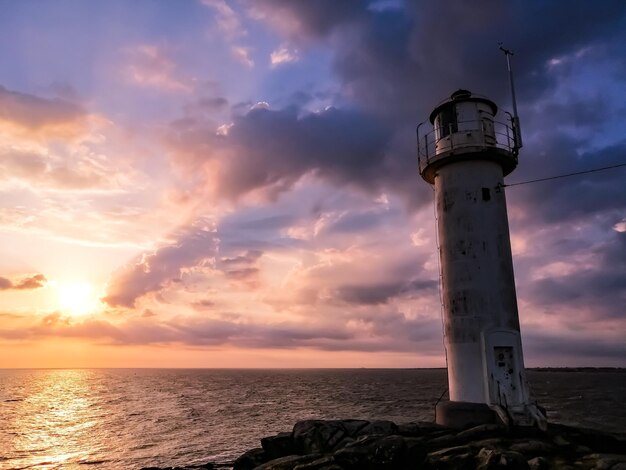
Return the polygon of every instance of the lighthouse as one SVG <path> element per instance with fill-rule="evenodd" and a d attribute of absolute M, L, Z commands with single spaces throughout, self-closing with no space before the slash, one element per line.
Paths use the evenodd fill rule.
<path fill-rule="evenodd" d="M 422 131 L 422 124 L 418 126 L 418 156 L 420 176 L 434 187 L 440 264 L 444 331 L 450 400 L 437 403 L 436 422 L 447 426 L 460 427 L 498 421 L 516 425 L 545 425 L 545 416 L 531 400 L 525 374 L 503 178 L 516 169 L 521 141 L 517 116 L 498 120 L 498 107 L 491 99 L 460 89 L 434 108 L 430 116 L 428 129 Z"/>

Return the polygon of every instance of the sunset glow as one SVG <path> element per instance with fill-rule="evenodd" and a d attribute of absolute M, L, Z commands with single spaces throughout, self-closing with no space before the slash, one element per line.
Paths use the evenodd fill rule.
<path fill-rule="evenodd" d="M 93 286 L 85 282 L 72 282 L 59 284 L 56 288 L 58 294 L 59 306 L 61 310 L 72 315 L 83 315 L 94 311 L 98 305 L 98 300 Z"/>
<path fill-rule="evenodd" d="M 461 2 L 229 0 L 75 2 L 70 0 L 25 0 L 0 3 L 0 43 L 9 44 L 0 55 L 0 367 L 445 367 L 442 337 L 439 264 L 432 189 L 418 176 L 414 130 L 439 102 L 461 87 L 495 100 L 503 117 L 510 105 L 505 59 L 497 45 L 500 40 L 516 52 L 513 57 L 524 144 L 511 183 L 624 163 L 626 152 L 624 102 L 626 91 L 624 5 L 610 1 L 603 9 L 585 1 L 572 8 L 538 2 L 497 5 L 488 2 L 470 7 Z M 626 283 L 626 167 L 506 188 L 521 325 L 527 366 L 626 366 Z"/>

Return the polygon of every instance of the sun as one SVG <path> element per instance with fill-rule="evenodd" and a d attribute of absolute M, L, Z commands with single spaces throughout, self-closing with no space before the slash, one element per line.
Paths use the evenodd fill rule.
<path fill-rule="evenodd" d="M 57 291 L 59 306 L 62 311 L 72 315 L 84 315 L 93 311 L 97 308 L 98 300 L 94 287 L 90 284 L 86 282 L 68 282 L 57 285 Z"/>

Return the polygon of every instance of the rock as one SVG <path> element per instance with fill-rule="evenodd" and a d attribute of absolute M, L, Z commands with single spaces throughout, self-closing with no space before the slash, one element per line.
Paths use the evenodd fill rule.
<path fill-rule="evenodd" d="M 372 421 L 358 431 L 356 435 L 358 436 L 373 435 L 390 435 L 398 433 L 398 426 L 394 423 L 390 421 Z"/>
<path fill-rule="evenodd" d="M 516 442 L 509 446 L 510 450 L 518 452 L 526 455 L 533 456 L 549 455 L 554 451 L 554 447 L 551 445 L 545 442 L 533 439 L 520 442 Z"/>
<path fill-rule="evenodd" d="M 256 449 L 241 456 L 235 463 L 234 470 L 249 470 L 256 468 L 263 470 L 399 470 L 420 468 L 433 469 L 469 469 L 492 470 L 498 469 L 539 470 L 552 468 L 590 470 L 626 470 L 626 461 L 624 436 L 561 426 L 550 427 L 547 432 L 528 428 L 515 428 L 505 429 L 497 425 L 489 424 L 458 431 L 427 423 L 406 423 L 398 426 L 389 421 L 369 421 L 358 420 L 336 421 L 309 420 L 296 423 L 292 433 L 284 433 L 262 439 L 263 449 Z"/>
<path fill-rule="evenodd" d="M 461 446 L 457 446 L 446 448 L 441 449 L 437 451 L 431 452 L 427 455 L 430 457 L 437 458 L 445 457 L 446 456 L 462 454 L 467 453 L 471 453 L 472 449 L 467 445 L 463 445 Z"/>
<path fill-rule="evenodd" d="M 319 453 L 326 453 L 335 450 L 343 440 L 345 445 L 345 439 L 349 436 L 341 421 L 306 420 L 296 423 L 293 430 L 293 441 L 297 452 L 302 454 Z"/>
<path fill-rule="evenodd" d="M 433 439 L 428 439 L 429 448 L 434 449 L 440 449 L 446 447 L 452 447 L 460 445 L 463 442 L 457 438 L 456 434 L 447 434 L 443 435 L 437 437 Z"/>
<path fill-rule="evenodd" d="M 283 456 L 292 455 L 297 453 L 295 447 L 292 436 L 292 433 L 288 432 L 283 432 L 274 436 L 266 437 L 261 439 L 261 445 L 270 460 L 278 458 Z"/>
<path fill-rule="evenodd" d="M 391 435 L 382 438 L 377 442 L 373 449 L 374 456 L 374 461 L 383 467 L 386 466 L 390 468 L 401 468 L 405 455 L 406 443 L 403 437 Z"/>
<path fill-rule="evenodd" d="M 331 456 L 321 458 L 309 463 L 301 464 L 297 465 L 293 470 L 343 470 L 343 468 L 336 464 L 335 459 Z"/>
<path fill-rule="evenodd" d="M 345 431 L 350 437 L 356 437 L 361 429 L 362 429 L 371 423 L 365 420 L 343 420 L 342 424 Z"/>
<path fill-rule="evenodd" d="M 485 424 L 473 427 L 458 433 L 456 437 L 460 440 L 466 442 L 472 440 L 482 439 L 486 438 L 500 435 L 504 434 L 506 430 L 503 426 L 495 424 Z"/>
<path fill-rule="evenodd" d="M 234 461 L 233 466 L 233 470 L 251 470 L 264 463 L 270 459 L 262 448 L 256 448 L 248 451 L 243 454 Z"/>
<path fill-rule="evenodd" d="M 551 467 L 547 459 L 543 457 L 536 457 L 527 461 L 528 466 L 530 470 L 547 470 Z"/>
<path fill-rule="evenodd" d="M 335 461 L 342 467 L 348 469 L 396 469 L 415 468 L 424 460 L 425 454 L 423 439 L 417 438 L 406 438 L 395 435 L 388 436 L 365 436 L 333 454 Z"/>
<path fill-rule="evenodd" d="M 215 467 L 214 464 L 209 462 L 210 463 L 203 464 L 183 466 L 167 467 L 142 467 L 141 470 L 214 470 Z"/>
<path fill-rule="evenodd" d="M 564 447 L 571 445 L 572 444 L 560 435 L 557 435 L 553 437 L 553 441 L 557 446 Z"/>
<path fill-rule="evenodd" d="M 293 470 L 296 466 L 312 462 L 319 459 L 322 455 L 318 454 L 311 454 L 309 455 L 291 455 L 271 460 L 255 468 L 255 470 Z"/>
<path fill-rule="evenodd" d="M 511 451 L 502 451 L 484 448 L 481 449 L 476 458 L 476 470 L 490 470 L 503 469 L 528 470 L 529 466 L 527 462 L 520 453 Z"/>
<path fill-rule="evenodd" d="M 584 457 L 582 461 L 589 462 L 594 462 L 594 469 L 600 470 L 604 470 L 613 469 L 615 465 L 620 464 L 626 464 L 626 455 L 620 454 L 608 454 L 594 453 L 596 454 L 591 454 Z"/>
<path fill-rule="evenodd" d="M 506 438 L 490 438 L 482 440 L 474 441 L 466 443 L 471 447 L 480 449 L 484 448 L 493 449 L 503 449 L 508 448 L 510 443 L 510 439 Z"/>
<path fill-rule="evenodd" d="M 163 467 L 142 467 L 141 470 L 212 470 L 216 467 L 211 463 L 205 463 L 207 464 L 191 465 L 187 466 Z"/>
<path fill-rule="evenodd" d="M 412 422 L 407 423 L 401 423 L 397 425 L 398 430 L 397 432 L 399 435 L 411 437 L 418 437 L 424 435 L 426 432 L 422 426 L 422 423 Z"/>
<path fill-rule="evenodd" d="M 473 452 L 465 452 L 456 454 L 448 455 L 441 457 L 435 457 L 431 456 L 427 457 L 424 468 L 442 470 L 476 470 L 476 465 Z"/>

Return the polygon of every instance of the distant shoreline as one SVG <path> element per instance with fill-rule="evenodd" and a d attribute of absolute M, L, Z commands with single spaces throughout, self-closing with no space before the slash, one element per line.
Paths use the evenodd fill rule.
<path fill-rule="evenodd" d="M 290 367 L 262 368 L 213 368 L 209 367 L 205 368 L 193 367 L 195 368 L 145 367 L 38 367 L 29 368 L 19 367 L 14 368 L 8 367 L 0 367 L 0 371 L 37 370 L 171 370 L 190 371 L 194 370 L 205 371 L 334 371 L 344 371 L 366 370 L 377 371 L 387 370 L 400 371 L 405 370 L 409 371 L 414 370 L 446 370 L 446 367 L 415 367 L 411 368 L 405 367 L 396 368 L 366 367 L 323 368 Z M 546 367 L 539 366 L 537 367 L 526 367 L 526 371 L 549 372 L 611 372 L 622 373 L 626 372 L 626 367 L 618 367 L 600 366 L 596 367 L 590 366 L 576 367 L 578 366 Z"/>

